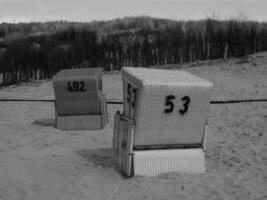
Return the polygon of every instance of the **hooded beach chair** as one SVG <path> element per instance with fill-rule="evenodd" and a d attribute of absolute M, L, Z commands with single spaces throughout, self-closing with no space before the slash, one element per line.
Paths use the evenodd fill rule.
<path fill-rule="evenodd" d="M 53 78 L 53 85 L 55 97 L 56 128 L 64 130 L 87 130 L 102 129 L 107 122 L 107 107 L 106 100 L 102 92 L 102 68 L 87 68 L 85 69 L 70 69 L 62 70 L 56 74 Z"/>
<path fill-rule="evenodd" d="M 209 108 L 209 104 L 211 96 L 212 83 L 206 80 L 202 79 L 187 72 L 175 70 L 166 70 L 139 68 L 123 68 L 122 72 L 123 88 L 123 113 L 116 112 L 114 120 L 114 127 L 113 144 L 114 154 L 113 158 L 117 169 L 127 176 L 139 175 L 154 176 L 164 173 L 171 172 L 178 172 L 192 174 L 198 174 L 205 173 L 205 154 L 206 124 Z"/>

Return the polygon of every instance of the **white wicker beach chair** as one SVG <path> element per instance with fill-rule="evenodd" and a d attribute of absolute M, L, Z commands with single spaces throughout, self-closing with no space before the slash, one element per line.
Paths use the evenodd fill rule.
<path fill-rule="evenodd" d="M 114 143 L 115 155 L 125 155 L 120 153 L 124 147 L 131 153 L 123 158 L 119 158 L 125 161 L 131 160 L 127 157 L 132 157 L 132 166 L 133 172 L 126 170 L 115 158 L 114 160 L 118 168 L 128 176 L 133 174 L 154 176 L 164 172 L 177 171 L 185 173 L 205 173 L 205 167 L 204 151 L 205 145 L 205 129 L 211 94 L 212 83 L 195 76 L 187 72 L 172 70 L 164 70 L 140 68 L 124 68 L 122 72 L 123 82 L 123 92 L 124 108 L 122 116 L 118 112 L 115 116 L 114 135 L 114 140 L 119 142 L 118 135 L 133 135 L 127 138 L 132 142 L 125 142 L 133 145 L 129 147 L 119 143 Z M 118 125 L 122 123 L 130 123 L 130 125 L 125 125 L 132 127 L 133 133 L 125 132 L 125 129 L 121 130 Z"/>
<path fill-rule="evenodd" d="M 107 109 L 106 100 L 102 93 L 102 68 L 88 68 L 86 69 L 72 69 L 62 70 L 53 77 L 53 84 L 55 95 L 56 126 L 57 128 L 65 130 L 84 129 L 100 129 L 104 127 L 107 122 Z"/>

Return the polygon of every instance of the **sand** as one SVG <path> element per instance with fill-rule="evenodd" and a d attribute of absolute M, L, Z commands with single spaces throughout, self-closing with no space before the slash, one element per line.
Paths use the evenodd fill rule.
<path fill-rule="evenodd" d="M 112 161 L 112 154 L 113 116 L 116 111 L 122 109 L 121 105 L 109 105 L 109 123 L 105 129 L 97 131 L 63 131 L 53 128 L 55 116 L 53 103 L 47 102 L 0 102 L 0 200 L 52 200 L 57 199 L 68 200 L 100 200 L 149 199 L 153 200 L 164 199 L 196 199 L 200 200 L 213 199 L 242 200 L 247 199 L 260 200 L 267 199 L 267 102 L 261 102 L 215 105 L 211 105 L 208 121 L 209 126 L 208 131 L 206 159 L 208 172 L 204 175 L 186 175 L 175 173 L 163 174 L 157 177 L 140 177 L 124 178 L 115 170 Z M 195 67 L 181 69 L 212 81 L 215 87 L 212 99 L 267 98 L 267 53 L 251 55 L 253 61 L 241 63 L 236 59 L 200 64 Z M 36 81 L 0 89 L 0 98 L 53 99 L 54 97 L 51 81 Z M 104 92 L 109 99 L 122 100 L 121 72 L 104 74 Z M 177 68 L 178 64 L 170 67 Z"/>

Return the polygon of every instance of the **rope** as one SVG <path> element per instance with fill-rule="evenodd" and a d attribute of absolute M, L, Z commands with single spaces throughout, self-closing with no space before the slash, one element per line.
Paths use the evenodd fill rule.
<path fill-rule="evenodd" d="M 40 99 L 18 99 L 6 98 L 2 98 L 4 99 L 0 99 L 0 102 L 53 102 L 56 100 L 50 99 L 52 100 Z"/>
<path fill-rule="evenodd" d="M 211 99 L 210 104 L 230 104 L 239 103 L 254 102 L 267 102 L 267 98 L 263 98 L 261 99 L 236 99 L 220 100 L 212 100 Z"/>
<path fill-rule="evenodd" d="M 263 98 L 261 99 L 235 99 L 217 100 L 212 100 L 211 99 L 210 104 L 231 104 L 238 103 L 255 102 L 267 102 L 267 98 Z M 50 99 L 22 99 L 4 98 L 0 98 L 0 102 L 53 102 L 56 100 Z M 113 99 L 111 99 L 107 101 L 107 104 L 110 104 L 119 105 L 124 103 L 121 101 L 117 101 Z"/>

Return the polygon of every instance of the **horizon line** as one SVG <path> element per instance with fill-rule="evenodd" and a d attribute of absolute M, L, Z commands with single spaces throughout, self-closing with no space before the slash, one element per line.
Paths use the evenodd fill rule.
<path fill-rule="evenodd" d="M 167 20 L 180 22 L 197 21 L 202 21 L 210 19 L 212 20 L 221 21 L 232 21 L 230 20 L 239 21 L 244 21 L 253 22 L 266 23 L 267 19 L 252 19 L 246 16 L 233 16 L 226 18 L 210 16 L 204 17 L 197 19 L 176 19 L 172 18 L 156 17 L 148 15 L 130 15 L 128 16 L 119 17 L 108 19 L 92 19 L 87 21 L 83 20 L 78 21 L 80 20 L 62 19 L 41 20 L 33 20 L 21 19 L 17 21 L 14 18 L 14 21 L 10 20 L 7 20 L 1 21 L 1 15 L 0 18 L 0 24 L 21 24 L 40 23 L 46 23 L 57 22 L 76 23 L 85 23 L 102 22 L 106 22 L 128 18 L 139 18 L 143 17 L 155 19 Z"/>

